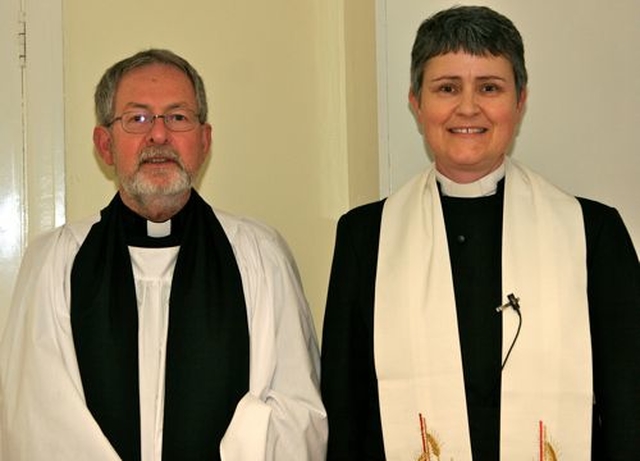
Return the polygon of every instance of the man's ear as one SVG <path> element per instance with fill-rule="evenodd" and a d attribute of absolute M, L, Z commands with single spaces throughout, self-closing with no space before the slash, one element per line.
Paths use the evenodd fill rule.
<path fill-rule="evenodd" d="M 114 164 L 112 149 L 112 138 L 111 133 L 107 127 L 101 126 L 95 126 L 93 133 L 93 139 L 94 145 L 97 151 L 105 164 L 110 166 Z"/>
<path fill-rule="evenodd" d="M 212 139 L 212 127 L 209 123 L 205 123 L 202 128 L 201 135 L 201 140 L 203 152 L 205 157 L 209 155 L 211 147 Z"/>

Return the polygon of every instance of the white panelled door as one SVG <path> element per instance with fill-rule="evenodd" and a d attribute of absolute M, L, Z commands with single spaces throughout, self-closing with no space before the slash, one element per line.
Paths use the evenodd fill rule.
<path fill-rule="evenodd" d="M 3 0 L 0 4 L 0 69 L 2 69 L 3 81 L 0 87 L 0 133 L 2 162 L 0 164 L 0 327 L 4 324 L 9 302 L 11 290 L 15 277 L 24 245 L 25 230 L 24 201 L 24 180 L 23 176 L 24 164 L 23 116 L 22 103 L 21 37 L 20 0 Z"/>
<path fill-rule="evenodd" d="M 2 84 L 0 88 L 0 187 L 0 332 L 4 328 L 13 285 L 25 247 L 33 236 L 64 222 L 64 161 L 62 69 L 62 29 L 61 0 L 1 0 L 0 5 L 0 68 L 2 72 Z"/>

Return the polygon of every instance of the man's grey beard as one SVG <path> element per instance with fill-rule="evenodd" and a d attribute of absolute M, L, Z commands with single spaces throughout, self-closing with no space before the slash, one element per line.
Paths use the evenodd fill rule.
<path fill-rule="evenodd" d="M 139 167 L 148 159 L 161 157 L 175 162 L 179 169 L 172 169 L 170 174 L 174 176 L 173 180 L 166 184 L 157 184 L 140 173 L 140 167 L 133 175 L 126 177 L 119 177 L 120 184 L 127 194 L 140 203 L 144 203 L 150 199 L 158 200 L 164 198 L 170 200 L 179 195 L 189 190 L 192 186 L 193 181 L 192 177 L 186 170 L 179 157 L 171 147 L 158 147 L 154 146 L 143 149 L 138 162 Z"/>

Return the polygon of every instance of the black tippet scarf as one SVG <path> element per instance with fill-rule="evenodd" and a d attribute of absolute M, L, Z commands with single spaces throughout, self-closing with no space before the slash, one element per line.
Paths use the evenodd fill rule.
<path fill-rule="evenodd" d="M 166 363 L 163 441 L 163 460 L 219 460 L 219 445 L 239 401 L 248 390 L 249 376 L 249 337 L 245 303 L 240 274 L 230 243 L 212 210 L 193 189 L 189 202 L 179 214 L 179 252 L 171 287 Z M 132 269 L 127 245 L 135 241 L 125 231 L 124 222 L 131 213 L 117 195 L 101 213 L 101 220 L 94 224 L 75 258 L 71 275 L 71 325 L 81 377 L 88 408 L 119 455 L 125 461 L 140 460 L 140 431 L 137 303 Z"/>

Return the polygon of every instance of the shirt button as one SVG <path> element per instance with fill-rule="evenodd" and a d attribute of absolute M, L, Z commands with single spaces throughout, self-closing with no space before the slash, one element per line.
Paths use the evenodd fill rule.
<path fill-rule="evenodd" d="M 459 244 L 464 244 L 466 241 L 466 237 L 463 235 L 458 235 L 456 239 Z"/>

